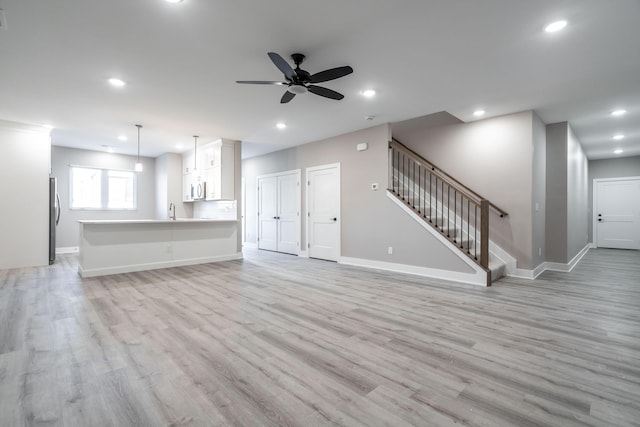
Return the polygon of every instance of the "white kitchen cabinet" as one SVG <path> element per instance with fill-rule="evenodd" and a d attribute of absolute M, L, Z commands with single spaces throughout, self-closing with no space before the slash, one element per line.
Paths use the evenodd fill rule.
<path fill-rule="evenodd" d="M 182 178 L 183 194 L 182 201 L 185 202 L 192 202 L 193 200 L 192 188 L 193 176 L 190 172 L 189 174 L 183 174 Z"/>
<path fill-rule="evenodd" d="M 207 145 L 205 150 L 205 161 L 206 165 L 204 170 L 206 186 L 206 200 L 235 200 L 235 144 L 233 141 L 219 140 Z"/>

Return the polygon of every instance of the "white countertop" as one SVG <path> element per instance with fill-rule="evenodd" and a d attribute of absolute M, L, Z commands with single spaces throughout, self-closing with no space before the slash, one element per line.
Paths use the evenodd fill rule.
<path fill-rule="evenodd" d="M 91 225 L 92 224 L 106 224 L 104 225 L 113 224 L 161 224 L 165 223 L 169 224 L 182 223 L 227 223 L 236 222 L 239 220 L 233 219 L 212 219 L 190 218 L 177 218 L 176 220 L 166 219 L 150 219 L 128 220 L 77 220 L 78 223 Z"/>

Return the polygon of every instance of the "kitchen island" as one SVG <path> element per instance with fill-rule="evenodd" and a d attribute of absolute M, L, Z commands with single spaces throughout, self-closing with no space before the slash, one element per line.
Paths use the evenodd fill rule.
<path fill-rule="evenodd" d="M 79 263 L 78 273 L 82 278 L 113 274 L 199 264 L 243 258 L 238 236 L 239 220 L 191 219 L 178 219 L 176 220 L 79 220 L 80 230 Z"/>

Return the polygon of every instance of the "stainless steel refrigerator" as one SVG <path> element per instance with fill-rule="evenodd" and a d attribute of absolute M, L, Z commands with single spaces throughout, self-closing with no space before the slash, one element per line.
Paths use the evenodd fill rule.
<path fill-rule="evenodd" d="M 49 199 L 50 209 L 49 234 L 49 266 L 55 262 L 56 236 L 56 228 L 59 222 L 60 216 L 60 201 L 57 189 L 57 179 L 54 177 L 50 177 L 49 189 L 50 191 Z"/>

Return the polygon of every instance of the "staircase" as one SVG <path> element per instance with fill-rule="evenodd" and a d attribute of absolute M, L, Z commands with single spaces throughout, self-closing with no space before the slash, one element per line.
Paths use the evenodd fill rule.
<path fill-rule="evenodd" d="M 431 162 L 416 153 L 395 139 L 389 141 L 389 174 L 388 193 L 410 209 L 414 218 L 425 223 L 442 236 L 460 253 L 469 258 L 486 273 L 486 285 L 490 286 L 492 282 L 505 274 L 505 264 L 499 259 L 491 254 L 489 248 L 489 211 L 493 210 L 502 218 L 509 214 L 456 180 Z"/>

